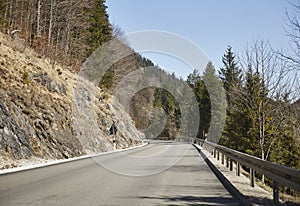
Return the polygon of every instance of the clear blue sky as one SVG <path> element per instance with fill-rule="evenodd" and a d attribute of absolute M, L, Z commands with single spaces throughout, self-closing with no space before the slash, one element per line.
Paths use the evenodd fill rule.
<path fill-rule="evenodd" d="M 107 0 L 108 12 L 111 23 L 120 26 L 125 33 L 129 33 L 144 30 L 160 30 L 175 33 L 188 39 L 193 42 L 204 51 L 215 66 L 217 70 L 222 66 L 221 59 L 228 45 L 232 46 L 234 52 L 238 55 L 241 55 L 247 44 L 259 38 L 269 41 L 274 49 L 287 48 L 289 43 L 289 39 L 284 30 L 286 14 L 285 16 L 286 9 L 292 13 L 294 12 L 287 0 L 188 0 L 184 1 L 174 0 Z M 174 58 L 168 57 L 164 55 L 146 53 L 142 55 L 148 57 L 156 64 L 170 72 L 174 71 L 179 76 L 185 77 L 194 69 L 188 67 Z"/>

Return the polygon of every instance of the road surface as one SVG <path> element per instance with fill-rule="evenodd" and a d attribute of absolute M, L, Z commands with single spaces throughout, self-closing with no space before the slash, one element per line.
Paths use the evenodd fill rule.
<path fill-rule="evenodd" d="M 0 175 L 0 206 L 13 206 L 18 205 L 35 206 L 39 205 L 48 206 L 52 205 L 59 206 L 86 206 L 103 206 L 126 205 L 130 206 L 165 205 L 239 205 L 236 199 L 232 197 L 211 171 L 196 149 L 192 145 L 184 143 L 166 143 L 153 144 L 137 149 L 82 160 L 36 169 L 4 175 Z"/>

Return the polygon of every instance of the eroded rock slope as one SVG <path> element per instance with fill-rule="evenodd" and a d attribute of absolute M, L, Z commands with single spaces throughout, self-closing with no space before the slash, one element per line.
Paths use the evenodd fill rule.
<path fill-rule="evenodd" d="M 89 85 L 86 89 L 87 94 L 80 93 L 76 93 L 78 82 L 78 76 L 71 72 L 56 65 L 50 64 L 47 60 L 38 57 L 32 50 L 25 48 L 20 49 L 18 44 L 1 33 L 0 36 L 0 169 L 18 166 L 18 160 L 49 159 L 58 159 L 69 158 L 86 154 L 95 153 L 111 150 L 113 149 L 112 142 L 113 139 L 108 130 L 113 120 L 117 123 L 118 129 L 117 137 L 118 149 L 140 144 L 144 134 L 137 131 L 130 117 L 124 110 L 121 105 L 116 102 L 113 97 L 106 94 L 97 87 L 93 87 L 93 94 L 89 91 L 91 84 L 85 80 L 80 81 L 81 89 L 85 84 Z M 75 94 L 80 95 L 81 102 L 87 102 L 88 108 L 92 115 L 83 118 L 75 111 L 78 103 L 74 99 Z"/>

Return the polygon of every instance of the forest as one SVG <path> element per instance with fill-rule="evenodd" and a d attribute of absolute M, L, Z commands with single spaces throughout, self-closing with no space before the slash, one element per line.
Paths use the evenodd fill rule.
<path fill-rule="evenodd" d="M 105 42 L 109 41 L 112 37 L 112 26 L 109 22 L 104 0 L 92 0 L 88 1 L 82 0 L 72 0 L 68 1 L 54 0 L 45 1 L 41 0 L 0 0 L 0 25 L 2 32 L 9 34 L 22 43 L 32 48 L 41 55 L 51 59 L 54 63 L 61 64 L 72 67 L 75 72 L 89 55 Z"/>
<path fill-rule="evenodd" d="M 300 169 L 300 84 L 298 76 L 300 61 L 300 24 L 297 17 L 294 13 L 300 12 L 300 5 L 294 5 L 294 11 L 287 12 L 287 21 L 285 28 L 291 40 L 291 46 L 289 51 L 280 51 L 274 50 L 267 40 L 259 39 L 249 44 L 241 56 L 235 55 L 233 47 L 224 48 L 224 54 L 221 58 L 224 65 L 220 68 L 215 68 L 212 62 L 208 63 L 202 75 L 196 68 L 185 80 L 179 79 L 184 82 L 193 90 L 197 100 L 201 117 L 198 129 L 198 138 L 205 138 L 205 134 L 212 135 L 208 129 L 217 124 L 222 118 L 218 111 L 211 109 L 226 107 L 225 125 L 219 143 L 233 149 L 290 167 Z M 122 39 L 122 30 L 109 22 L 105 0 L 70 0 L 66 1 L 58 0 L 0 0 L 0 27 L 2 32 L 9 35 L 22 45 L 32 48 L 42 57 L 50 59 L 53 64 L 59 64 L 64 66 L 75 73 L 79 71 L 81 65 L 95 50 L 106 42 L 116 37 L 126 46 L 126 40 Z M 137 93 L 132 100 L 130 111 L 132 118 L 139 129 L 146 129 L 150 123 L 149 117 L 150 109 L 154 107 L 162 107 L 168 116 L 165 129 L 159 136 L 171 139 L 179 132 L 181 113 L 176 101 L 168 91 L 154 88 L 148 88 Z M 121 77 L 140 67 L 154 66 L 153 62 L 137 53 L 127 57 L 120 63 L 114 64 L 101 81 L 99 86 L 109 93 L 113 93 L 114 89 Z M 215 86 L 206 87 L 210 85 L 223 85 L 227 102 L 220 101 L 218 91 L 214 90 Z M 171 76 L 175 74 L 165 74 Z"/>

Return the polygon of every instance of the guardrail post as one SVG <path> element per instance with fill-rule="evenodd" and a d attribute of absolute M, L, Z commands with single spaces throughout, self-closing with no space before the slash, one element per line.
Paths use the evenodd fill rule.
<path fill-rule="evenodd" d="M 222 166 L 224 163 L 224 154 L 222 152 Z"/>
<path fill-rule="evenodd" d="M 233 169 L 233 161 L 230 157 L 230 165 L 229 166 L 231 172 Z"/>
<path fill-rule="evenodd" d="M 213 151 L 214 158 L 216 158 L 216 148 L 214 148 Z"/>
<path fill-rule="evenodd" d="M 229 165 L 229 158 L 230 157 L 226 156 L 226 166 L 228 169 Z"/>
<path fill-rule="evenodd" d="M 273 180 L 273 205 L 275 206 L 279 205 L 279 186 L 277 181 Z"/>
<path fill-rule="evenodd" d="M 254 187 L 255 181 L 255 172 L 251 167 L 250 170 L 250 186 L 253 187 Z"/>
<path fill-rule="evenodd" d="M 240 163 L 238 161 L 236 164 L 236 175 L 239 176 L 240 176 Z"/>
<path fill-rule="evenodd" d="M 219 151 L 217 149 L 217 160 L 219 160 Z"/>

